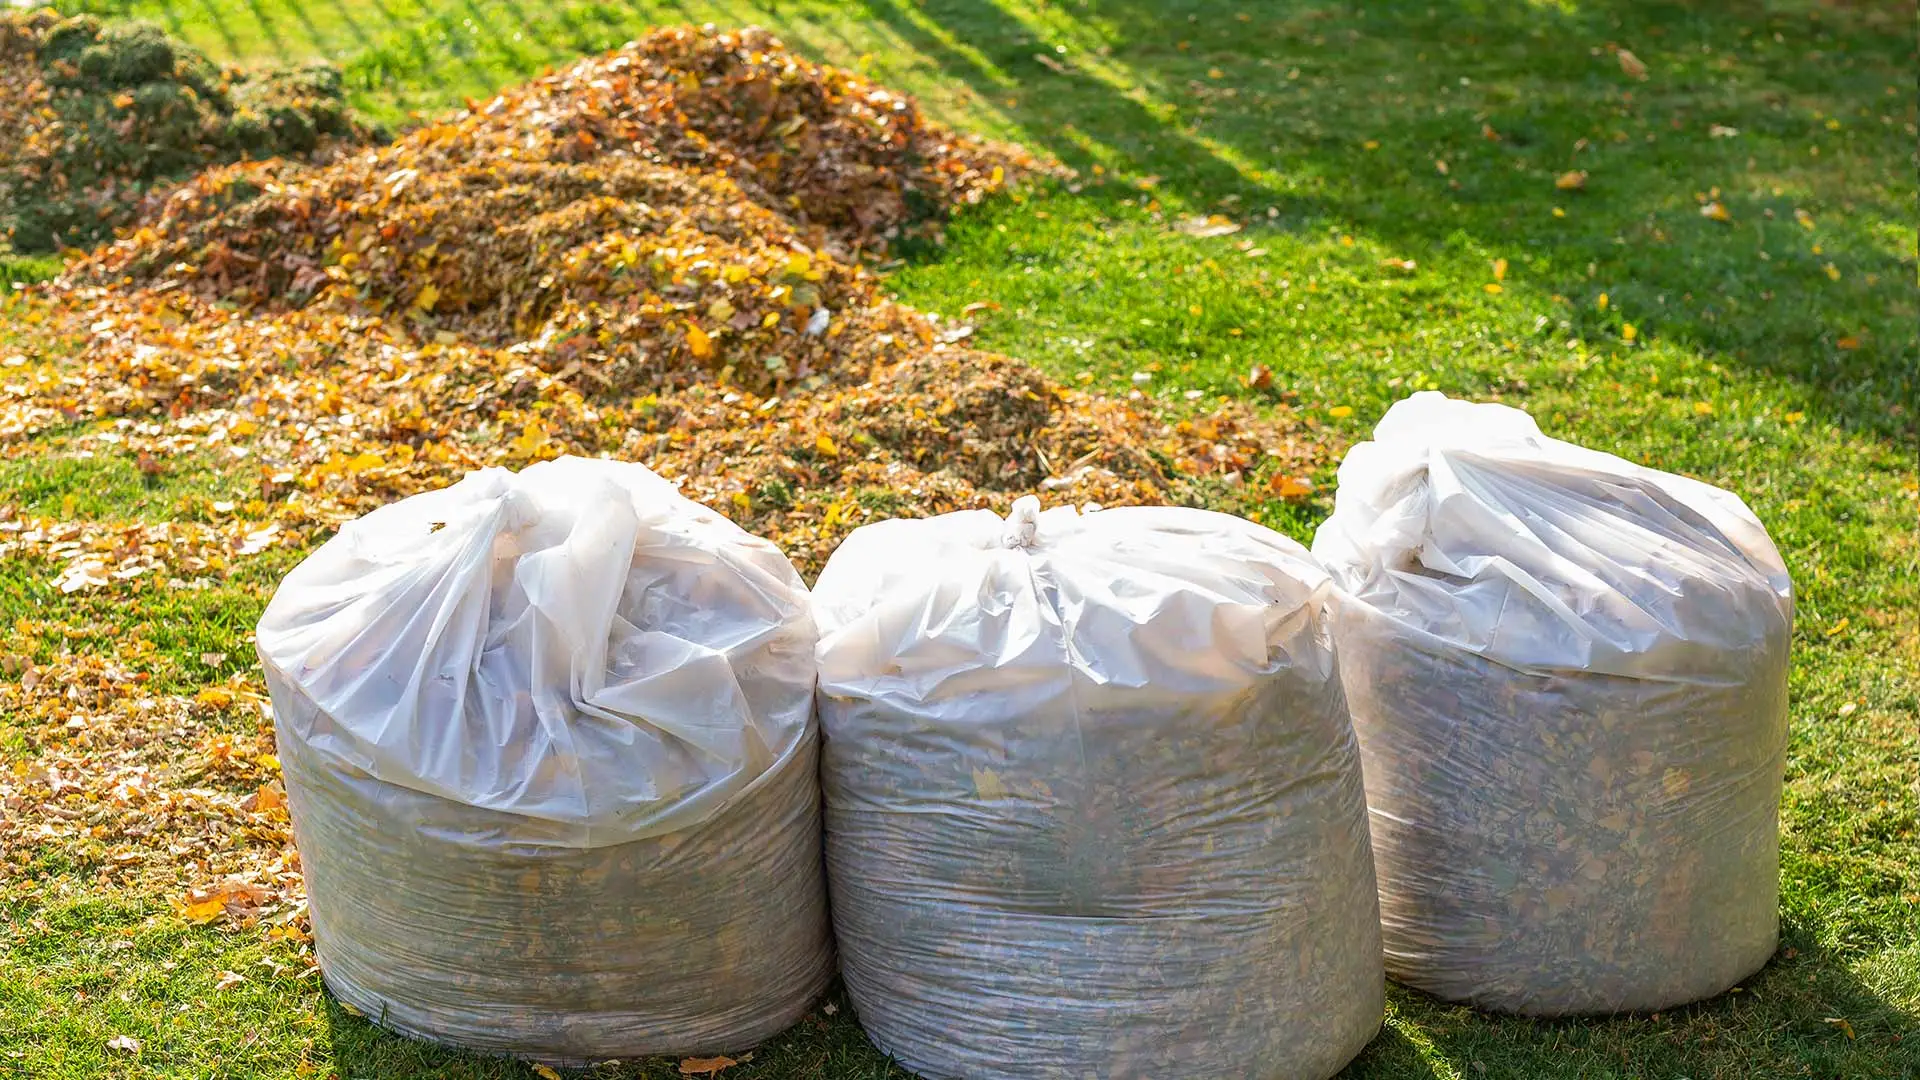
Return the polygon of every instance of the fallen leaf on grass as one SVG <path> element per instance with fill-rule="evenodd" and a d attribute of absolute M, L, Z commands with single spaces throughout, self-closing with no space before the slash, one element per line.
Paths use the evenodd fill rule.
<path fill-rule="evenodd" d="M 1584 189 L 1588 178 L 1588 173 L 1583 170 L 1572 170 L 1560 174 L 1555 181 L 1556 189 L 1564 191 Z"/>
<path fill-rule="evenodd" d="M 1828 262 L 1823 268 L 1824 273 L 1832 280 L 1836 281 L 1840 280 L 1842 274 L 1835 264 Z"/>
<path fill-rule="evenodd" d="M 116 1050 L 131 1054 L 138 1054 L 141 1048 L 140 1040 L 128 1035 L 118 1035 L 106 1041 L 106 1046 L 110 1049 Z"/>
<path fill-rule="evenodd" d="M 1715 221 L 1725 223 L 1731 223 L 1733 219 L 1731 213 L 1725 208 L 1723 204 L 1716 200 L 1708 202 L 1700 207 L 1701 215 Z"/>
<path fill-rule="evenodd" d="M 1275 473 L 1268 483 L 1269 490 L 1276 496 L 1283 499 L 1296 499 L 1303 498 L 1312 493 L 1314 487 L 1311 480 L 1283 473 Z"/>
<path fill-rule="evenodd" d="M 1263 390 L 1272 387 L 1273 377 L 1271 369 L 1265 365 L 1256 364 L 1251 369 L 1247 378 L 1247 384 L 1250 388 Z"/>
<path fill-rule="evenodd" d="M 1843 1018 L 1835 1017 L 1827 1017 L 1822 1021 L 1827 1024 L 1838 1027 L 1848 1040 L 1855 1040 L 1856 1034 L 1849 1021 Z"/>
<path fill-rule="evenodd" d="M 549 1066 L 537 1063 L 532 1066 L 533 1072 L 544 1080 L 561 1080 L 561 1076 L 556 1070 Z"/>
<path fill-rule="evenodd" d="M 1383 268 L 1395 269 L 1407 272 L 1412 272 L 1417 268 L 1416 260 L 1408 259 L 1388 258 L 1382 260 L 1380 264 Z"/>
<path fill-rule="evenodd" d="M 1196 237 L 1214 237 L 1234 234 L 1242 230 L 1242 225 L 1216 213 L 1215 215 L 1193 215 L 1179 219 L 1174 226 L 1174 231 Z"/>
<path fill-rule="evenodd" d="M 715 1074 L 737 1063 L 735 1059 L 723 1055 L 711 1057 L 687 1058 L 680 1062 L 678 1071 L 683 1075 L 691 1076 Z"/>
<path fill-rule="evenodd" d="M 1492 266 L 1493 274 L 1496 281 L 1504 281 L 1508 270 L 1509 264 L 1505 258 L 1498 258 L 1493 261 Z"/>
<path fill-rule="evenodd" d="M 1840 349 L 1849 351 L 1856 350 L 1860 347 L 1860 340 L 1857 336 L 1849 335 L 1839 338 L 1836 342 L 1836 347 Z"/>
<path fill-rule="evenodd" d="M 1327 411 L 1329 416 L 1336 419 L 1343 419 L 1352 416 L 1354 412 L 1352 406 L 1342 405 L 1330 407 Z"/>
<path fill-rule="evenodd" d="M 226 991 L 247 981 L 245 977 L 237 972 L 227 970 L 219 972 L 213 988 L 217 991 Z"/>
<path fill-rule="evenodd" d="M 1645 81 L 1648 77 L 1648 67 L 1629 50 L 1622 48 L 1617 51 L 1617 58 L 1623 72 L 1631 78 Z"/>
<path fill-rule="evenodd" d="M 1729 138 L 1736 137 L 1739 133 L 1738 129 L 1727 125 L 1715 124 L 1710 126 L 1709 133 L 1711 138 Z"/>
<path fill-rule="evenodd" d="M 257 554 L 272 546 L 279 538 L 280 528 L 277 522 L 263 528 L 247 533 L 237 552 L 240 556 L 248 556 Z"/>

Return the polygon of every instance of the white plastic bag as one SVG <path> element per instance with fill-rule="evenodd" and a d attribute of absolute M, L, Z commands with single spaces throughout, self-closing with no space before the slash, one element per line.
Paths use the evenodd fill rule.
<path fill-rule="evenodd" d="M 485 469 L 444 490 L 408 498 L 351 523 L 286 577 L 257 628 L 323 975 L 334 994 L 372 1018 L 406 1034 L 556 1062 L 741 1048 L 782 1029 L 801 1015 L 829 981 L 832 965 L 820 861 L 816 731 L 812 722 L 814 628 L 804 585 L 780 551 L 693 502 L 640 465 L 564 457 L 519 472 Z"/>
<path fill-rule="evenodd" d="M 1045 512 L 1028 496 L 1007 521 L 986 510 L 863 526 L 839 547 L 817 583 L 829 881 L 846 985 L 874 1042 L 918 1073 L 935 1080 L 1122 1080 L 1170 1077 L 1326 1078 L 1346 1064 L 1378 1031 L 1384 1006 L 1378 918 L 1358 763 L 1324 617 L 1329 582 L 1297 543 L 1236 517 L 1177 507 Z"/>
<path fill-rule="evenodd" d="M 1335 510 L 1313 544 L 1342 590 L 1336 623 L 1344 679 L 1362 752 L 1380 882 L 1387 968 L 1395 978 L 1444 998 L 1535 1016 L 1660 1009 L 1716 994 L 1761 967 L 1777 937 L 1778 812 L 1786 741 L 1786 678 L 1792 606 L 1786 567 L 1758 521 L 1736 497 L 1701 483 L 1545 437 L 1527 414 L 1501 405 L 1462 403 L 1428 391 L 1397 404 L 1341 465 Z"/>

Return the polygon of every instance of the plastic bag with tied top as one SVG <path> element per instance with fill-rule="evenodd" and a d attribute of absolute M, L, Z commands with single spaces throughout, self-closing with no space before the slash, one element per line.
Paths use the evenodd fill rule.
<path fill-rule="evenodd" d="M 257 628 L 321 968 L 335 995 L 404 1034 L 557 1063 L 743 1048 L 790 1025 L 824 989 L 833 968 L 820 860 L 816 730 L 812 721 L 814 629 L 805 588 L 786 558 L 638 465 L 566 457 L 518 472 L 483 470 L 446 489 L 405 499 L 351 523 L 286 577 Z"/>
<path fill-rule="evenodd" d="M 1739 498 L 1710 486 L 1546 437 L 1525 413 L 1501 405 L 1462 403 L 1428 391 L 1397 404 L 1340 466 L 1335 512 L 1320 528 L 1313 547 L 1342 589 L 1335 618 L 1344 679 L 1362 752 L 1378 869 L 1388 974 L 1443 998 L 1522 1014 L 1551 1015 L 1661 1009 L 1719 993 L 1766 963 L 1777 939 L 1778 819 L 1786 742 L 1786 683 L 1792 604 L 1786 567 L 1761 525 Z"/>
<path fill-rule="evenodd" d="M 933 1080 L 1219 1076 L 1317 1080 L 1337 1072 L 1372 1038 L 1382 1021 L 1383 989 L 1376 900 L 1357 757 L 1325 621 L 1329 582 L 1299 544 L 1229 515 L 1175 507 L 1043 512 L 1029 496 L 1007 521 L 986 510 L 863 526 L 843 543 L 816 584 L 828 869 L 844 977 L 865 1029 L 884 1051 Z"/>

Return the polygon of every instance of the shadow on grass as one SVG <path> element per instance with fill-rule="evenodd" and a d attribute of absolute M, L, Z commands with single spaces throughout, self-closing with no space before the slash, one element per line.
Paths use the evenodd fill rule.
<path fill-rule="evenodd" d="M 914 1075 L 897 1066 L 868 1041 L 842 991 L 836 986 L 821 1003 L 786 1031 L 747 1052 L 744 1048 L 733 1052 L 739 1063 L 724 1070 L 726 1080 L 912 1080 Z M 527 1066 L 511 1059 L 471 1053 L 398 1036 L 346 1011 L 329 991 L 323 1005 L 334 1071 L 341 1078 L 433 1077 L 448 1080 L 519 1080 L 531 1074 Z M 614 1080 L 667 1080 L 680 1077 L 677 1058 L 657 1058 L 602 1064 L 567 1074 Z"/>
<path fill-rule="evenodd" d="M 1547 1020 L 1498 1017 L 1442 1002 L 1405 987 L 1389 986 L 1395 1023 L 1407 1026 L 1421 1062 L 1445 1064 L 1439 1075 L 1502 1078 L 1751 1077 L 1801 1075 L 1847 1077 L 1901 1075 L 1899 1061 L 1920 1066 L 1920 1043 L 1913 1039 L 1920 1017 L 1871 990 L 1849 970 L 1842 956 L 1815 947 L 1807 937 L 1790 930 L 1770 963 L 1733 991 L 1699 1003 L 1651 1014 Z M 1391 1080 L 1429 1074 L 1401 1063 L 1397 1052 L 1383 1057 L 1378 1042 L 1343 1075 L 1356 1080 Z"/>
<path fill-rule="evenodd" d="M 1444 1077 L 1508 1080 L 1805 1075 L 1841 1077 L 1885 1076 L 1904 1059 L 1920 1064 L 1920 1045 L 1912 1037 L 1920 1018 L 1889 1003 L 1856 980 L 1840 958 L 1790 935 L 1775 959 L 1734 993 L 1663 1013 L 1596 1019 L 1536 1020 L 1495 1017 L 1390 984 L 1390 1017 L 1378 1036 L 1340 1076 L 1342 1080 L 1425 1080 Z M 913 1075 L 894 1065 L 866 1040 L 843 993 L 836 990 L 829 998 L 834 1015 L 817 1008 L 794 1027 L 755 1050 L 751 1059 L 725 1073 L 732 1080 L 903 1080 Z M 402 1038 L 347 1012 L 328 994 L 324 1006 L 335 1072 L 342 1077 L 434 1076 L 454 1080 L 500 1080 L 528 1075 L 519 1063 Z M 662 1080 L 677 1074 L 675 1060 L 658 1059 L 595 1067 L 584 1075 L 619 1080 Z"/>
<path fill-rule="evenodd" d="M 1708 357 L 1798 381 L 1843 425 L 1885 437 L 1912 439 L 1920 357 L 1912 325 L 1920 316 L 1911 246 L 1911 95 L 1886 97 L 1913 49 L 1886 8 L 1786 11 L 1739 3 L 1722 9 L 1585 0 L 1580 3 L 1274 3 L 1236 6 L 1190 0 L 1097 0 L 1068 6 L 952 0 L 864 0 L 871 16 L 1009 116 L 1025 140 L 1084 170 L 1096 163 L 1160 179 L 1152 194 L 1199 209 L 1276 205 L 1283 228 L 1336 222 L 1421 262 L 1512 257 L 1515 293 L 1530 289 L 1573 336 L 1617 344 L 1623 323 Z M 1629 40 L 1658 68 L 1657 79 L 1635 81 L 1612 51 Z M 1132 199 L 1141 193 L 1109 184 L 1082 197 Z M 1587 174 L 1577 191 L 1558 186 L 1565 173 Z M 1701 213 L 1708 201 L 1725 207 L 1730 223 Z"/>

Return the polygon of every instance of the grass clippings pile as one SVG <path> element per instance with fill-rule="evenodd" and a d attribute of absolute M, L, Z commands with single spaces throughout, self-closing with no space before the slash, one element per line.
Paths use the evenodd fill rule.
<path fill-rule="evenodd" d="M 131 218 L 150 186 L 221 161 L 282 155 L 313 155 L 331 144 L 362 141 L 370 134 L 348 114 L 338 70 L 322 63 L 260 73 L 216 66 L 195 50 L 150 23 L 103 22 L 89 15 L 63 18 L 49 9 L 0 12 L 0 249 L 29 253 L 93 245 Z"/>
<path fill-rule="evenodd" d="M 10 322 L 34 347 L 0 358 L 0 459 L 47 452 L 131 461 L 149 482 L 211 470 L 243 490 L 228 502 L 185 494 L 154 524 L 88 521 L 0 510 L 0 544 L 16 557 L 46 559 L 48 588 L 158 613 L 183 589 L 241 589 L 263 604 L 277 574 L 346 518 L 479 469 L 576 453 L 639 460 L 780 546 L 811 574 L 846 532 L 871 518 L 1005 505 L 1036 486 L 1072 503 L 1231 502 L 1251 477 L 1305 472 L 1317 445 L 1236 408 L 1175 422 L 1057 384 L 1022 362 L 964 348 L 970 328 L 892 302 L 860 259 L 907 235 L 936 233 L 947 213 L 1045 167 L 1015 149 L 970 141 L 927 122 L 912 102 L 855 76 L 798 60 L 767 33 L 664 30 L 404 136 L 324 163 L 243 162 L 212 169 L 156 201 L 123 237 L 11 303 Z M 31 770 L 0 776 L 0 849 L 67 844 L 111 874 L 157 873 L 190 919 L 278 920 L 297 929 L 298 876 L 258 684 L 243 673 L 212 685 L 105 695 L 90 713 L 72 695 L 142 677 L 120 653 L 153 646 L 139 632 L 85 656 L 86 628 L 60 624 L 18 643 L 0 701 L 37 752 Z M 184 856 L 156 852 L 162 833 Z"/>

